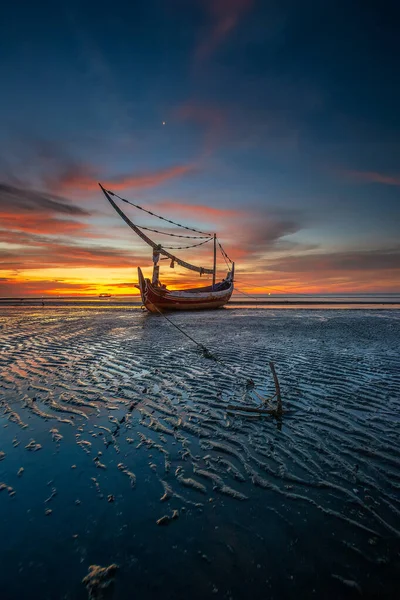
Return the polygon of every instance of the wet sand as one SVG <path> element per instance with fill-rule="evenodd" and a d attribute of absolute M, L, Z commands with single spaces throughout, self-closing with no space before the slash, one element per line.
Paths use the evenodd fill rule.
<path fill-rule="evenodd" d="M 104 590 L 117 600 L 151 597 L 178 598 L 357 598 L 397 598 L 400 563 L 400 356 L 400 310 L 228 309 L 215 312 L 171 315 L 171 319 L 222 361 L 209 359 L 159 315 L 150 315 L 129 307 L 0 307 L 0 505 L 2 540 L 0 548 L 0 589 L 5 600 L 25 598 L 84 600 L 91 592 L 86 579 L 90 565 L 118 565 L 114 587 Z M 251 377 L 258 395 L 271 396 L 275 387 L 267 363 L 274 361 L 280 381 L 285 412 L 280 423 L 271 417 L 240 416 L 227 412 L 227 404 L 258 401 L 244 383 Z"/>

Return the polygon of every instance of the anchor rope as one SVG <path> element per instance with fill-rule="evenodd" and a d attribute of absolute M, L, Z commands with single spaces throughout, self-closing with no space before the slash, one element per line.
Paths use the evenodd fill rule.
<path fill-rule="evenodd" d="M 191 341 L 199 347 L 202 352 L 204 357 L 213 360 L 221 365 L 232 374 L 235 378 L 243 380 L 247 388 L 251 388 L 254 387 L 254 382 L 251 378 L 247 378 L 241 375 L 236 372 L 224 361 L 211 352 L 205 345 L 198 342 L 191 336 L 169 318 L 161 311 L 159 310 L 157 306 L 153 305 L 159 314 L 165 318 L 168 322 L 185 336 Z"/>

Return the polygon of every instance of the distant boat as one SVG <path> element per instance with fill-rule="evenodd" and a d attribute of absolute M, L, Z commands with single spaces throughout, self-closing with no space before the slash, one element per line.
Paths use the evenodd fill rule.
<path fill-rule="evenodd" d="M 111 294 L 109 294 L 103 293 L 99 295 L 99 298 L 107 298 L 111 297 Z"/>
<path fill-rule="evenodd" d="M 214 309 L 224 306 L 230 299 L 234 289 L 234 262 L 231 261 L 214 234 L 205 233 L 179 224 L 151 212 L 129 201 L 106 189 L 100 184 L 99 185 L 102 191 L 115 210 L 139 237 L 153 248 L 153 271 L 152 280 L 144 277 L 141 268 L 138 266 L 138 285 L 134 286 L 140 290 L 143 304 L 148 311 L 155 313 L 170 310 L 189 310 Z M 142 231 L 143 229 L 157 233 L 182 238 L 197 240 L 193 245 L 170 249 L 185 249 L 202 245 L 213 240 L 213 268 L 206 268 L 190 264 L 178 258 L 166 249 L 162 244 L 158 244 L 153 241 Z M 159 281 L 159 265 L 160 255 L 171 260 L 170 267 L 174 268 L 175 263 L 187 269 L 197 272 L 201 275 L 206 274 L 212 275 L 212 285 L 196 288 L 189 288 L 177 291 L 169 289 Z M 155 217 L 189 231 L 201 234 L 200 236 L 177 234 L 163 232 L 147 227 L 135 225 L 124 213 L 111 197 L 111 195 Z M 222 281 L 216 283 L 216 257 L 217 241 L 228 268 L 228 273 Z"/>

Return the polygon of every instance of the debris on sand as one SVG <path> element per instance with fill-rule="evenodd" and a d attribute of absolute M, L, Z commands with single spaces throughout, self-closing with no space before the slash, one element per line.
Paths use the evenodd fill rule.
<path fill-rule="evenodd" d="M 88 591 L 89 597 L 88 595 L 89 600 L 102 600 L 106 598 L 105 593 L 106 590 L 114 585 L 115 574 L 119 567 L 115 564 L 112 564 L 107 567 L 103 567 L 96 565 L 89 565 L 89 574 L 85 576 L 82 581 Z"/>
<path fill-rule="evenodd" d="M 21 477 L 24 471 L 24 469 L 22 466 L 18 471 L 17 473 L 18 477 Z"/>
<path fill-rule="evenodd" d="M 6 455 L 4 451 L 0 451 L 0 461 L 2 461 L 4 459 Z"/>
<path fill-rule="evenodd" d="M 35 440 L 31 439 L 31 440 L 25 447 L 27 450 L 32 451 L 37 451 L 41 449 L 42 448 L 41 444 L 35 442 Z"/>

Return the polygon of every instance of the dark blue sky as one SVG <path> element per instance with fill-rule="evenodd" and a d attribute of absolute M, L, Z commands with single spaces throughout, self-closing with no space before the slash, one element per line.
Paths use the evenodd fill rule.
<path fill-rule="evenodd" d="M 191 222 L 216 227 L 240 265 L 244 283 L 266 289 L 273 284 L 289 290 L 398 290 L 400 256 L 399 245 L 400 139 L 399 10 L 395 2 L 224 0 L 157 0 L 116 2 L 8 3 L 3 9 L 0 62 L 2 77 L 0 142 L 1 210 L 0 250 L 6 266 L 2 274 L 4 294 L 15 288 L 32 292 L 31 279 L 39 289 L 51 290 L 57 268 L 63 279 L 84 292 L 79 251 L 89 252 L 86 264 L 93 265 L 93 253 L 104 252 L 103 262 L 94 261 L 97 269 L 112 269 L 117 282 L 131 240 L 97 194 L 96 180 L 108 182 L 130 197 Z M 46 260 L 40 274 L 23 258 L 32 250 L 38 260 L 53 242 L 55 261 Z M 66 204 L 72 209 L 70 222 L 63 232 Z M 65 208 L 49 208 L 48 198 L 56 199 Z M 96 271 L 91 278 L 93 287 L 100 283 L 101 273 Z M 18 232 L 25 232 L 24 244 L 17 243 Z M 77 262 L 69 260 L 76 250 Z M 144 251 L 136 244 L 138 257 Z"/>

